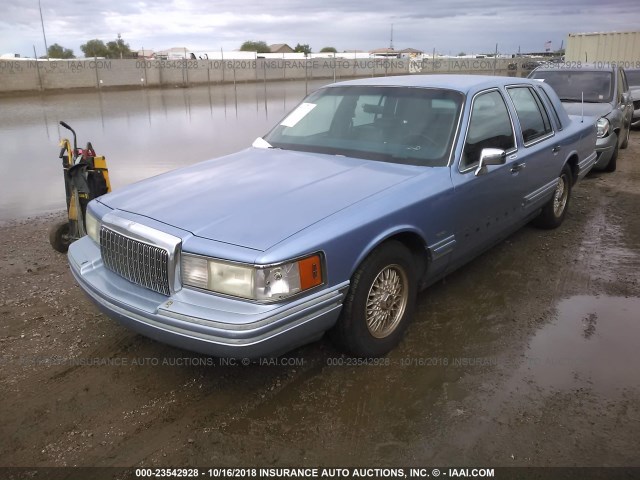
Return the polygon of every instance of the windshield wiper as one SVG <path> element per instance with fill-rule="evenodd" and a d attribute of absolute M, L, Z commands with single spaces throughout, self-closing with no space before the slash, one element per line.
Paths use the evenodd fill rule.
<path fill-rule="evenodd" d="M 582 102 L 587 103 L 608 103 L 607 101 L 603 100 L 583 99 L 585 100 L 578 98 L 560 98 L 561 102 L 574 103 L 578 103 Z"/>

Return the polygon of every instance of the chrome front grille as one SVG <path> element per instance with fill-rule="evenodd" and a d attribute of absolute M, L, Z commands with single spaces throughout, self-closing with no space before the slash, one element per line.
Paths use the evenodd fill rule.
<path fill-rule="evenodd" d="M 100 232 L 101 253 L 104 265 L 113 272 L 136 284 L 165 295 L 170 296 L 169 254 L 167 250 L 130 238 L 103 226 Z"/>

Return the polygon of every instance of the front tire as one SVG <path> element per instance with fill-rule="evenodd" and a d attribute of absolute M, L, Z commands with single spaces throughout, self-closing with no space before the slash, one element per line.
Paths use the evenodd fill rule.
<path fill-rule="evenodd" d="M 414 313 L 417 289 L 416 274 L 414 270 L 414 260 L 410 251 L 397 241 L 391 241 L 383 244 L 370 254 L 353 275 L 350 288 L 344 303 L 340 318 L 333 332 L 334 338 L 340 346 L 350 354 L 361 357 L 377 357 L 386 354 L 399 343 Z"/>
<path fill-rule="evenodd" d="M 572 173 L 569 165 L 565 165 L 562 170 L 557 182 L 553 196 L 543 208 L 539 216 L 534 219 L 533 224 L 539 228 L 550 229 L 554 229 L 561 225 L 565 218 L 569 203 L 573 181 L 572 177 Z"/>
<path fill-rule="evenodd" d="M 617 160 L 619 152 L 619 146 L 616 138 L 616 142 L 613 154 L 605 168 L 603 170 L 606 172 L 614 172 L 617 168 Z"/>
<path fill-rule="evenodd" d="M 625 149 L 628 147 L 630 134 L 631 126 L 629 125 L 628 129 L 627 127 L 627 132 L 625 138 L 623 142 L 620 146 L 620 149 Z"/>

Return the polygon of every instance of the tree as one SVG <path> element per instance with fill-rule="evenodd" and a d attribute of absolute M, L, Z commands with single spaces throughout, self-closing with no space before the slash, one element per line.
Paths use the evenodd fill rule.
<path fill-rule="evenodd" d="M 307 44 L 301 45 L 303 44 L 298 43 L 294 49 L 294 52 L 303 53 L 306 55 L 310 54 L 311 53 L 311 49 L 309 45 Z"/>
<path fill-rule="evenodd" d="M 62 59 L 68 59 L 75 58 L 74 54 L 72 49 L 63 48 L 60 44 L 54 43 L 48 47 L 47 53 L 49 58 Z"/>
<path fill-rule="evenodd" d="M 116 41 L 111 41 L 106 44 L 107 51 L 107 58 L 128 58 L 132 56 L 132 53 L 130 49 L 129 44 L 123 41 L 120 33 L 119 32 Z"/>
<path fill-rule="evenodd" d="M 261 53 L 271 53 L 269 46 L 263 41 L 246 41 L 240 46 L 240 51 L 245 51 Z"/>
<path fill-rule="evenodd" d="M 93 39 L 84 44 L 80 48 L 84 54 L 86 58 L 93 57 L 107 57 L 108 50 L 103 41 L 97 39 Z"/>
<path fill-rule="evenodd" d="M 320 51 L 320 53 L 337 53 L 337 52 L 336 48 L 332 47 L 323 47 Z"/>
<path fill-rule="evenodd" d="M 463 51 L 459 52 L 457 56 L 460 57 L 462 57 L 466 55 L 467 54 Z"/>

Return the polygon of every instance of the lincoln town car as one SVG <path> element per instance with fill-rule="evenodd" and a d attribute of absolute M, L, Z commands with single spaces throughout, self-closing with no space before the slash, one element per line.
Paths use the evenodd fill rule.
<path fill-rule="evenodd" d="M 541 81 L 503 77 L 455 75 L 413 75 L 349 81 L 329 85 L 312 93 L 268 133 L 245 150 L 150 178 L 97 198 L 87 206 L 86 236 L 70 245 L 68 256 L 71 270 L 81 288 L 109 316 L 141 334 L 178 347 L 221 357 L 252 358 L 278 355 L 328 334 L 347 354 L 364 357 L 385 355 L 400 342 L 414 313 L 418 293 L 530 222 L 542 228 L 557 228 L 566 216 L 573 187 L 596 162 L 596 118 L 568 116 L 552 87 Z"/>

